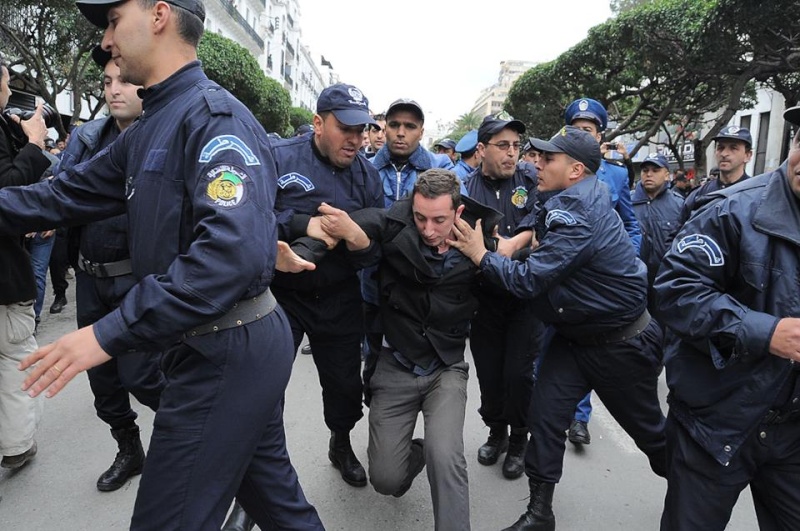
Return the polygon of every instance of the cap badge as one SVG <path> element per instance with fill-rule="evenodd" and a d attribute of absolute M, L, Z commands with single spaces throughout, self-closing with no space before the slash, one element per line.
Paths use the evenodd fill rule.
<path fill-rule="evenodd" d="M 589 102 L 587 100 L 583 99 L 582 101 L 581 99 L 578 105 L 579 110 L 584 111 L 586 111 L 587 110 L 589 106 Z"/>
<path fill-rule="evenodd" d="M 348 90 L 349 95 L 355 100 L 359 102 L 363 100 L 363 96 L 362 92 L 358 89 L 354 87 L 349 87 Z"/>
<path fill-rule="evenodd" d="M 729 126 L 728 129 L 727 134 L 736 135 L 740 130 L 741 129 L 737 126 Z"/>

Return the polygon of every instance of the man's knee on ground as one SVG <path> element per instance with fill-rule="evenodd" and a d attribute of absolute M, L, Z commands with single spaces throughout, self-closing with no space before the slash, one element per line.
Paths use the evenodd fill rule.
<path fill-rule="evenodd" d="M 388 467 L 376 466 L 370 466 L 369 473 L 369 479 L 375 491 L 383 495 L 392 495 L 398 491 L 405 477 L 406 473 L 395 466 Z"/>

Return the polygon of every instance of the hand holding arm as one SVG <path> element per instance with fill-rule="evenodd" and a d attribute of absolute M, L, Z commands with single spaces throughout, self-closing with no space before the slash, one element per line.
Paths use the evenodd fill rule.
<path fill-rule="evenodd" d="M 306 231 L 307 236 L 323 241 L 329 250 L 335 248 L 339 241 L 339 238 L 334 237 L 327 233 L 322 227 L 322 216 L 316 216 L 310 218 Z"/>
<path fill-rule="evenodd" d="M 355 223 L 345 211 L 333 207 L 323 202 L 320 206 L 318 210 L 322 215 L 321 220 L 322 229 L 331 237 L 341 240 L 345 240 L 348 250 L 353 251 L 363 250 L 369 246 L 370 242 L 369 238 L 359 225 Z"/>

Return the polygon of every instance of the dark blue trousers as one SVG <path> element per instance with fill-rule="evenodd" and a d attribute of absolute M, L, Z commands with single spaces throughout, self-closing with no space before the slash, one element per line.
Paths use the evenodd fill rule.
<path fill-rule="evenodd" d="M 188 339 L 164 352 L 163 367 L 168 383 L 162 394 L 131 523 L 131 530 L 155 530 L 219 531 L 234 495 L 262 529 L 324 530 L 315 510 L 306 500 L 287 452 L 283 422 L 283 397 L 290 375 L 293 358 L 291 335 L 285 313 L 279 308 L 262 319 L 241 327 Z"/>
<path fill-rule="evenodd" d="M 739 495 L 746 486 L 750 486 L 760 531 L 787 531 L 800 529 L 800 416 L 783 424 L 761 425 L 749 436 L 727 466 L 721 465 L 693 439 L 682 425 L 670 414 L 667 421 L 669 467 L 668 486 L 661 523 L 661 531 L 723 531 L 726 527 Z"/>
<path fill-rule="evenodd" d="M 493 299 L 482 297 L 480 307 L 470 326 L 470 346 L 479 382 L 481 397 L 479 412 L 486 425 L 502 424 L 517 428 L 527 427 L 527 416 L 533 384 L 533 368 L 540 351 L 544 326 L 534 315 L 529 302 L 505 296 L 499 296 Z"/>
<path fill-rule="evenodd" d="M 156 411 L 159 406 L 160 395 L 166 383 L 160 368 L 160 353 L 132 353 L 116 357 L 108 362 L 87 371 L 91 389 L 95 398 L 94 404 L 98 417 L 109 425 L 113 429 L 125 428 L 133 425 L 137 415 L 132 409 L 129 397 L 129 393 L 134 395 L 139 402 Z M 82 271 L 76 271 L 76 295 L 77 321 L 79 327 L 89 326 L 115 309 L 128 291 L 136 282 L 132 275 L 104 278 L 95 278 Z"/>
<path fill-rule="evenodd" d="M 295 352 L 302 341 L 304 333 L 308 335 L 321 386 L 325 424 L 330 430 L 338 432 L 350 432 L 363 415 L 362 407 L 363 387 L 361 377 L 361 342 L 364 336 L 362 301 L 357 277 L 353 277 L 352 281 L 344 282 L 341 286 L 330 287 L 323 291 L 303 292 L 274 288 L 273 292 L 288 315 L 293 337 Z"/>
<path fill-rule="evenodd" d="M 641 334 L 629 340 L 600 346 L 580 346 L 556 333 L 541 357 L 529 412 L 531 438 L 526 452 L 526 472 L 529 477 L 539 482 L 556 483 L 561 479 L 565 448 L 566 432 L 574 416 L 576 406 L 590 390 L 594 390 L 612 415 L 650 460 L 650 466 L 656 474 L 666 478 L 666 442 L 664 428 L 665 419 L 661 409 L 657 393 L 657 384 L 661 366 L 662 333 L 658 324 L 653 320 Z"/>

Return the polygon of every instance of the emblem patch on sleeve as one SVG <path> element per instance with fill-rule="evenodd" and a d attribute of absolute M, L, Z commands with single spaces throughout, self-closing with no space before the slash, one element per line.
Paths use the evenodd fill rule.
<path fill-rule="evenodd" d="M 208 172 L 206 176 L 208 180 L 206 194 L 212 203 L 221 207 L 230 208 L 238 205 L 245 199 L 245 186 L 244 182 L 248 177 L 238 168 L 228 165 L 218 165 Z"/>
<path fill-rule="evenodd" d="M 206 163 L 211 161 L 215 155 L 223 151 L 229 150 L 233 150 L 239 153 L 242 157 L 246 166 L 259 166 L 260 162 L 248 145 L 235 135 L 220 135 L 209 141 L 202 149 L 199 159 L 199 163 Z"/>
<path fill-rule="evenodd" d="M 548 229 L 552 223 L 556 222 L 562 225 L 573 225 L 577 224 L 576 219 L 568 211 L 554 209 L 549 211 L 546 216 L 545 220 L 545 224 Z"/>
<path fill-rule="evenodd" d="M 298 185 L 303 188 L 305 192 L 309 192 L 315 189 L 314 183 L 308 178 L 295 172 L 291 172 L 280 177 L 277 182 L 278 186 L 282 189 L 286 189 L 289 185 Z"/>
<path fill-rule="evenodd" d="M 682 254 L 688 249 L 697 248 L 705 253 L 709 261 L 709 265 L 713 267 L 718 267 L 725 264 L 724 256 L 718 243 L 709 236 L 701 234 L 693 234 L 683 237 L 677 244 L 677 251 Z"/>
<path fill-rule="evenodd" d="M 518 186 L 520 187 L 515 188 L 511 197 L 511 202 L 516 208 L 521 209 L 525 207 L 528 197 L 528 191 L 522 186 Z"/>

